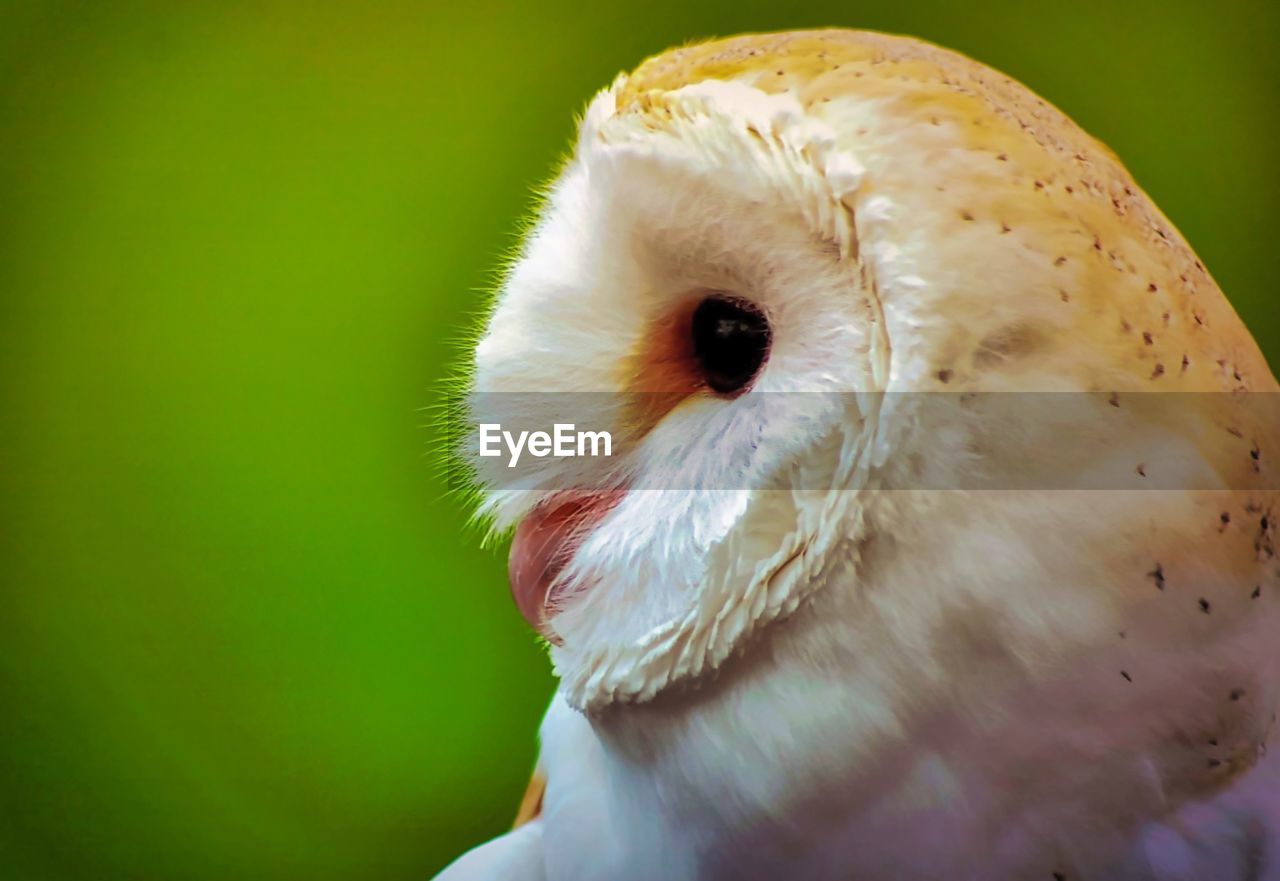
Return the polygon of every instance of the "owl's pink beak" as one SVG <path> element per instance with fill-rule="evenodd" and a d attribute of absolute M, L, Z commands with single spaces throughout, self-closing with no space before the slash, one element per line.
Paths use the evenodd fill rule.
<path fill-rule="evenodd" d="M 553 642 L 559 642 L 549 626 L 551 592 L 554 586 L 560 594 L 564 585 L 557 584 L 558 577 L 586 535 L 621 499 L 626 490 L 594 492 L 564 492 L 552 496 L 541 503 L 521 521 L 514 535 L 509 556 L 509 577 L 512 594 L 521 613 L 532 626 Z"/>

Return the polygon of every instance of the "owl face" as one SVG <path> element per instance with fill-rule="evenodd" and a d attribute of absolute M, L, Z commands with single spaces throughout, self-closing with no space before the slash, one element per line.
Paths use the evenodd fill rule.
<path fill-rule="evenodd" d="M 592 101 L 574 156 L 551 192 L 539 223 L 509 277 L 476 354 L 476 392 L 497 401 L 518 394 L 524 420 L 548 425 L 553 411 L 610 430 L 616 454 L 589 465 L 546 460 L 524 487 L 492 489 L 488 505 L 499 525 L 517 524 L 511 558 L 512 589 L 523 614 L 551 640 L 558 673 L 583 706 L 650 696 L 671 682 L 715 667 L 751 630 L 791 609 L 815 578 L 813 551 L 824 525 L 802 515 L 805 507 L 823 505 L 822 492 L 792 493 L 798 470 L 811 471 L 805 486 L 850 484 L 860 421 L 852 400 L 836 393 L 876 388 L 883 365 L 874 294 L 864 286 L 844 194 L 857 183 L 857 165 L 832 147 L 830 133 L 804 117 L 793 99 L 722 84 L 690 87 L 668 96 L 668 130 L 651 132 L 641 118 L 616 112 L 621 81 Z"/>
<path fill-rule="evenodd" d="M 1031 93 L 967 59 L 911 41 L 842 32 L 745 38 L 681 50 L 651 60 L 595 97 L 582 121 L 576 146 L 505 281 L 475 354 L 473 399 L 525 428 L 569 422 L 611 432 L 613 455 L 591 459 L 538 458 L 512 479 L 486 472 L 483 509 L 498 529 L 515 528 L 510 565 L 513 595 L 522 612 L 547 638 L 567 701 L 585 711 L 642 699 L 715 670 L 757 633 L 834 580 L 856 581 L 859 544 L 868 536 L 868 493 L 892 487 L 942 443 L 896 392 L 1221 389 L 1221 376 L 1176 367 L 1209 362 L 1213 341 L 1184 338 L 1182 329 L 1235 318 L 1191 253 L 1110 154 Z M 1232 370 L 1267 376 L 1256 348 L 1231 347 Z M 1163 328 L 1159 337 L 1124 337 L 1147 326 Z M 1213 292 L 1192 305 L 1185 289 Z"/>

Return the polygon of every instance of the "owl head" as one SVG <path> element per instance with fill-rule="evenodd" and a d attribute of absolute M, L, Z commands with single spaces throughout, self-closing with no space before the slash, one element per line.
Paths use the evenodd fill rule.
<path fill-rule="evenodd" d="M 588 104 L 572 151 L 504 281 L 475 352 L 472 394 L 481 421 L 545 428 L 561 422 L 611 433 L 610 456 L 527 459 L 517 476 L 484 470 L 482 510 L 499 530 L 515 528 L 510 567 L 513 593 L 524 615 L 545 637 L 569 703 L 592 712 L 704 680 L 756 646 L 771 627 L 823 592 L 868 585 L 867 550 L 964 523 L 940 521 L 936 489 L 962 472 L 996 487 L 1013 476 L 1051 473 L 1063 488 L 1143 485 L 1114 422 L 1064 442 L 1059 429 L 1116 411 L 1117 394 L 1275 389 L 1262 356 L 1195 255 L 1108 150 L 1023 86 L 969 59 L 917 41 L 848 30 L 739 37 L 670 51 L 619 77 Z M 1205 456 L 1246 480 L 1246 448 L 1263 429 L 1243 428 L 1240 437 L 1177 433 L 1179 450 Z M 1047 406 L 1000 415 L 973 403 L 977 396 L 1007 392 L 1079 395 L 1079 411 Z M 1105 618 L 1083 601 L 1082 629 Z M 983 504 L 971 496 L 964 510 L 981 519 Z"/>

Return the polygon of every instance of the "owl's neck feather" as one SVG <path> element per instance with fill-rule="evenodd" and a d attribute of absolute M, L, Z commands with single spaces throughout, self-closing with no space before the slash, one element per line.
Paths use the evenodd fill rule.
<path fill-rule="evenodd" d="M 1142 877 L 1124 860 L 1145 859 L 1150 838 L 1161 860 L 1164 823 L 1180 811 L 1207 811 L 1204 834 L 1231 838 L 1280 828 L 1280 766 L 1257 762 L 1271 726 L 1280 597 L 1270 594 L 1233 615 L 1230 598 L 1213 595 L 1219 619 L 1199 612 L 1195 595 L 1234 581 L 1227 558 L 1187 564 L 1186 585 L 1141 585 L 1148 553 L 1141 530 L 1119 539 L 1086 513 L 1095 496 L 1061 493 L 884 494 L 868 514 L 872 535 L 799 611 L 722 668 L 715 679 L 641 705 L 616 707 L 592 719 L 554 707 L 542 732 L 554 804 L 559 773 L 565 813 L 591 806 L 581 828 L 605 827 L 594 843 L 574 842 L 641 874 L 609 877 L 784 877 L 835 878 L 854 856 L 870 877 L 929 878 L 946 866 L 954 877 L 1082 876 Z M 1166 529 L 1192 528 L 1218 498 L 1166 500 Z M 1215 801 L 1234 806 L 1235 827 L 1207 807 Z"/>

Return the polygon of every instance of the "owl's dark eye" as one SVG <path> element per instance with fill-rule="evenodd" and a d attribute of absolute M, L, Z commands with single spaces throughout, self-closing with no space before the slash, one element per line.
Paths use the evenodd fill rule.
<path fill-rule="evenodd" d="M 693 312 L 691 329 L 694 353 L 703 379 L 708 387 L 719 394 L 732 395 L 744 390 L 757 375 L 768 357 L 771 340 L 771 330 L 763 311 L 749 301 L 718 294 L 704 299 Z"/>

